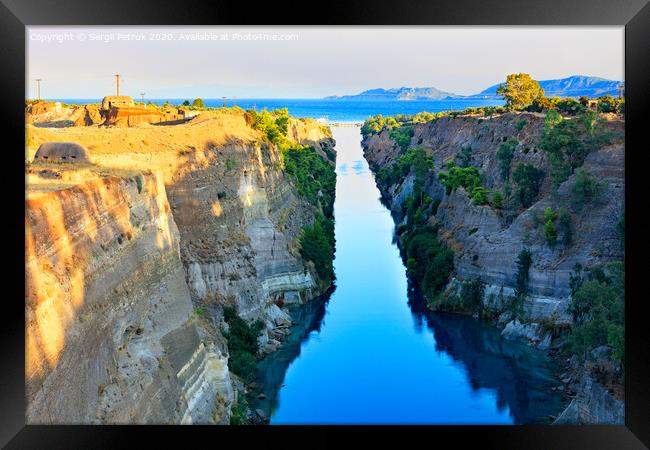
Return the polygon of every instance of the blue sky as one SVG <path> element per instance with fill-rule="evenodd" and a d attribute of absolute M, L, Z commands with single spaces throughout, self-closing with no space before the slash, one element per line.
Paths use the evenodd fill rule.
<path fill-rule="evenodd" d="M 28 27 L 26 35 L 27 47 L 27 97 L 36 97 L 36 78 L 42 78 L 42 98 L 97 98 L 114 93 L 115 73 L 121 73 L 121 93 L 138 97 L 143 91 L 147 98 L 217 98 L 222 96 L 244 98 L 317 98 L 329 95 L 353 94 L 374 87 L 429 86 L 460 94 L 473 94 L 504 80 L 507 73 L 527 72 L 537 79 L 560 78 L 576 74 L 589 75 L 618 80 L 623 80 L 624 27 L 318 27 Z"/>

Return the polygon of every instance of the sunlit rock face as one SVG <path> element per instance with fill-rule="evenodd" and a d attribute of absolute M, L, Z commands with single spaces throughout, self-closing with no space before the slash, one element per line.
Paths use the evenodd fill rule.
<path fill-rule="evenodd" d="M 193 308 L 179 252 L 179 238 L 160 175 L 141 175 L 140 180 L 110 176 L 90 180 L 67 189 L 44 192 L 26 201 L 26 355 L 27 423 L 144 423 L 213 422 L 227 421 L 232 394 L 226 358 L 215 344 L 201 337 L 194 322 Z"/>
<path fill-rule="evenodd" d="M 281 306 L 288 303 L 302 303 L 319 294 L 314 281 L 314 269 L 300 258 L 298 239 L 302 226 L 313 221 L 315 208 L 302 198 L 283 171 L 279 151 L 247 123 L 242 110 L 200 113 L 190 121 L 172 126 L 137 125 L 126 127 L 68 127 L 56 129 L 27 125 L 27 158 L 34 162 L 27 168 L 26 233 L 26 305 L 28 422 L 38 423 L 229 423 L 234 394 L 222 321 L 223 306 L 234 305 L 246 320 L 262 320 L 266 326 L 259 340 L 263 352 L 273 351 L 291 323 Z M 33 159 L 38 148 L 45 142 L 75 142 L 87 148 L 92 165 L 56 165 Z M 328 129 L 311 120 L 291 120 L 287 137 L 295 143 L 313 145 L 321 155 L 331 154 L 334 143 Z"/>

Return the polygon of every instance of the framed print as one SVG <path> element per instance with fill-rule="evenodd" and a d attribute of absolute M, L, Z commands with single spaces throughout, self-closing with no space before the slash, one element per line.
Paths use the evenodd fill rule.
<path fill-rule="evenodd" d="M 273 433 L 319 434 L 368 432 L 381 440 L 389 433 L 442 437 L 497 448 L 643 448 L 649 444 L 648 335 L 644 321 L 642 240 L 644 187 L 643 114 L 648 109 L 649 6 L 644 2 L 465 2 L 321 4 L 308 16 L 301 6 L 181 2 L 2 2 L 3 83 L 7 170 L 19 180 L 7 183 L 8 218 L 18 221 L 15 210 L 24 209 L 24 240 L 9 238 L 25 267 L 24 304 L 9 296 L 3 350 L 3 443 L 9 448 L 128 446 L 136 433 L 164 439 L 177 431 L 219 442 L 225 435 L 241 443 Z"/>

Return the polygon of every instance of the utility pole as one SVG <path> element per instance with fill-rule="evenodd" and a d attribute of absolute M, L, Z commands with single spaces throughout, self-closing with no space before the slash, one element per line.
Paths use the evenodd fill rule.
<path fill-rule="evenodd" d="M 144 100 L 144 97 L 145 93 L 140 93 L 142 101 L 143 106 L 146 107 Z"/>
<path fill-rule="evenodd" d="M 40 83 L 42 79 L 38 79 L 34 80 L 37 82 L 37 99 L 39 100 L 41 99 L 40 88 Z"/>
<path fill-rule="evenodd" d="M 225 109 L 226 105 L 226 98 L 228 97 L 222 96 L 223 102 L 223 106 Z"/>
<path fill-rule="evenodd" d="M 624 83 L 621 83 L 618 87 L 618 97 L 621 98 L 624 96 Z"/>
<path fill-rule="evenodd" d="M 119 86 L 120 74 L 115 74 L 116 80 L 116 96 L 119 96 Z"/>

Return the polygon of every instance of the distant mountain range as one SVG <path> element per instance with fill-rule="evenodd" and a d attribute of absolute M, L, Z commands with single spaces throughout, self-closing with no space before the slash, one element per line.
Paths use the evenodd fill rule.
<path fill-rule="evenodd" d="M 438 100 L 450 98 L 460 98 L 464 96 L 443 91 L 433 87 L 416 87 L 412 88 L 406 87 L 396 88 L 386 89 L 378 88 L 364 91 L 355 95 L 333 96 L 325 97 L 325 99 L 350 100 Z"/>
<path fill-rule="evenodd" d="M 433 87 L 418 87 L 412 88 L 406 87 L 387 89 L 378 88 L 364 91 L 355 95 L 333 96 L 324 97 L 325 99 L 350 100 L 440 100 L 458 98 L 501 98 L 495 93 L 500 83 L 488 88 L 477 94 L 466 96 L 443 91 Z M 597 97 L 604 95 L 618 96 L 619 81 L 607 80 L 602 78 L 579 75 L 574 75 L 563 79 L 545 80 L 537 81 L 544 90 L 547 97 L 578 97 L 582 96 Z"/>

